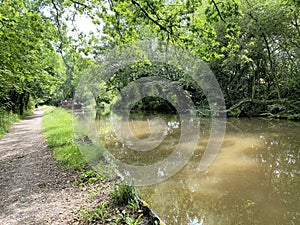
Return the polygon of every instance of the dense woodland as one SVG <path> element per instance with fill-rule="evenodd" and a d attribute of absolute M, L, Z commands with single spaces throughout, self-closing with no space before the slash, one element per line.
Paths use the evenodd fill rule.
<path fill-rule="evenodd" d="M 116 46 L 133 43 L 139 40 L 154 40 L 171 43 L 188 49 L 208 64 L 218 80 L 225 97 L 228 116 L 275 116 L 292 119 L 300 120 L 300 0 L 172 0 L 149 0 L 145 1 L 123 0 L 0 0 L 0 117 L 6 113 L 22 114 L 37 102 L 57 105 L 60 100 L 73 98 L 76 87 L 84 73 L 93 75 L 93 69 L 101 66 L 101 57 Z M 155 74 L 171 80 L 178 81 L 186 91 L 190 93 L 199 109 L 205 106 L 205 99 L 199 88 L 195 87 L 186 74 L 181 74 L 179 68 L 171 68 L 169 73 L 164 72 L 168 65 L 151 64 L 142 62 L 117 72 L 108 83 L 98 83 L 105 89 L 94 94 L 98 104 L 109 104 L 115 93 L 113 87 L 125 85 L 135 79 Z M 167 102 L 154 100 L 150 98 L 138 105 L 137 109 L 148 109 L 169 110 Z M 89 18 L 97 30 L 87 34 L 80 31 L 76 26 L 81 16 Z"/>

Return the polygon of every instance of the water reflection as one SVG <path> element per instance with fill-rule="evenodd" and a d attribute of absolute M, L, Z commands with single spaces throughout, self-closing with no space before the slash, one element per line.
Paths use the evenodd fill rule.
<path fill-rule="evenodd" d="M 229 119 L 228 128 L 220 153 L 215 161 L 209 169 L 202 174 L 196 170 L 207 140 L 205 136 L 200 139 L 198 149 L 188 165 L 176 175 L 167 181 L 154 186 L 140 188 L 139 191 L 142 197 L 147 200 L 152 208 L 164 219 L 167 224 L 295 224 L 299 224 L 299 212 L 300 208 L 299 199 L 299 160 L 300 142 L 299 138 L 300 128 L 299 124 L 286 121 L 267 121 L 259 119 Z"/>
<path fill-rule="evenodd" d="M 300 195 L 299 190 L 300 180 L 299 176 L 300 170 L 299 166 L 300 150 L 300 124 L 295 122 L 257 119 L 229 119 L 227 123 L 227 130 L 221 150 L 213 164 L 203 173 L 198 170 L 200 160 L 208 142 L 210 123 L 206 120 L 201 121 L 201 136 L 193 156 L 187 165 L 175 175 L 166 181 L 152 186 L 139 187 L 138 191 L 141 196 L 166 224 L 205 224 L 209 225 L 224 224 L 300 224 Z M 131 164 L 149 165 L 166 158 L 174 151 L 180 136 L 180 123 L 177 117 L 164 117 L 167 125 L 167 133 L 162 143 L 152 151 L 142 152 L 132 150 L 118 139 L 114 133 L 109 119 L 103 119 L 98 122 L 98 132 L 106 135 L 100 135 L 106 146 L 115 157 L 122 161 Z M 138 138 L 148 138 L 150 132 L 146 116 L 130 118 L 130 126 L 134 135 Z"/>

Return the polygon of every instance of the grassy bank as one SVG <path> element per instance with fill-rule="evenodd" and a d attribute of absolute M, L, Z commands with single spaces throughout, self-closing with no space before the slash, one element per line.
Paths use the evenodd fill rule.
<path fill-rule="evenodd" d="M 59 161 L 65 168 L 80 171 L 84 170 L 86 166 L 86 163 L 82 156 L 78 147 L 74 139 L 74 133 L 72 125 L 72 115 L 68 113 L 64 110 L 59 108 L 47 107 L 41 108 L 46 111 L 43 117 L 42 124 L 42 128 L 46 138 L 48 146 L 53 150 L 53 154 L 54 158 L 58 159 Z"/>
<path fill-rule="evenodd" d="M 26 111 L 22 116 L 17 114 L 11 113 L 13 112 L 9 112 L 0 109 L 0 137 L 7 133 L 11 125 L 18 121 L 19 121 L 25 117 L 25 116 L 30 115 L 33 113 L 33 110 Z"/>
<path fill-rule="evenodd" d="M 47 141 L 48 146 L 53 150 L 53 156 L 67 169 L 72 170 L 79 175 L 75 183 L 77 185 L 85 185 L 88 190 L 91 194 L 91 198 L 95 199 L 96 205 L 91 208 L 82 208 L 80 213 L 82 224 L 126 224 L 130 225 L 145 224 L 159 224 L 158 219 L 153 216 L 149 209 L 142 204 L 137 195 L 134 187 L 127 185 L 120 180 L 105 176 L 105 171 L 101 174 L 95 172 L 92 168 L 88 166 L 84 158 L 81 153 L 79 145 L 74 138 L 73 121 L 72 115 L 63 109 L 50 107 L 42 107 L 45 112 L 42 122 L 43 132 Z M 96 146 L 91 146 L 92 148 Z"/>

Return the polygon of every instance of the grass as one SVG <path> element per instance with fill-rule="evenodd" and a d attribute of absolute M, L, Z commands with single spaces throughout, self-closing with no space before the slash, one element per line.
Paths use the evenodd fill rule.
<path fill-rule="evenodd" d="M 75 184 L 80 185 L 82 184 L 94 191 L 91 193 L 92 199 L 99 203 L 95 206 L 91 208 L 84 208 L 80 211 L 84 224 L 120 224 L 137 225 L 143 222 L 148 221 L 147 224 L 159 224 L 158 220 L 152 216 L 149 212 L 145 214 L 141 207 L 139 200 L 134 187 L 121 182 L 114 183 L 114 181 L 109 181 L 112 177 L 111 173 L 116 172 L 113 166 L 98 163 L 95 170 L 88 166 L 86 159 L 90 162 L 103 156 L 101 151 L 97 151 L 96 146 L 89 144 L 79 144 L 75 139 L 73 124 L 73 116 L 64 109 L 45 106 L 40 109 L 45 111 L 42 121 L 42 129 L 48 145 L 53 151 L 55 157 L 65 168 L 78 171 L 78 177 Z M 101 194 L 100 203 L 98 194 L 103 192 L 104 190 L 105 194 Z M 82 137 L 86 138 L 84 133 Z M 153 221 L 153 223 L 148 223 L 149 221 Z"/>
<path fill-rule="evenodd" d="M 111 194 L 111 198 L 115 204 L 120 206 L 124 206 L 132 204 L 137 204 L 138 202 L 138 198 L 134 187 L 123 182 L 116 185 L 115 186 L 113 191 Z"/>
<path fill-rule="evenodd" d="M 110 224 L 115 225 L 120 224 L 135 225 L 142 224 L 143 210 L 140 209 L 140 203 L 134 187 L 126 185 L 123 181 L 114 186 L 114 190 L 111 192 L 108 200 L 102 203 L 91 209 L 86 209 L 82 211 L 82 213 L 84 220 L 87 224 Z M 152 224 L 159 224 L 154 222 Z"/>
<path fill-rule="evenodd" d="M 25 116 L 30 115 L 33 113 L 33 110 L 29 110 L 25 112 L 22 116 L 17 114 L 11 113 L 13 112 L 8 112 L 4 110 L 3 109 L 2 111 L 0 107 L 0 138 L 1 137 L 6 133 L 7 133 L 11 125 L 19 121 L 25 117 Z"/>
<path fill-rule="evenodd" d="M 41 109 L 46 110 L 42 120 L 42 129 L 44 134 L 47 141 L 48 146 L 53 150 L 53 154 L 54 158 L 58 159 L 65 168 L 70 169 L 78 170 L 80 171 L 86 169 L 86 162 L 83 157 L 80 151 L 78 146 L 75 141 L 74 135 L 73 124 L 73 116 L 63 109 L 51 107 L 45 107 L 45 106 Z"/>
<path fill-rule="evenodd" d="M 100 221 L 102 222 L 107 220 L 109 218 L 109 214 L 108 210 L 109 206 L 109 202 L 105 202 L 101 204 L 90 210 L 83 211 L 83 215 L 85 222 L 92 224 L 95 224 L 99 222 Z"/>

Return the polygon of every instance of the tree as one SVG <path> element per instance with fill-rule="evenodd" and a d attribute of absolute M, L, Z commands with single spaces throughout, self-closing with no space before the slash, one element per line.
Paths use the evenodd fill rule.
<path fill-rule="evenodd" d="M 198 55 L 210 65 L 219 81 L 227 102 L 227 111 L 232 115 L 271 115 L 281 112 L 282 116 L 297 117 L 299 110 L 299 76 L 298 72 L 299 64 L 299 3 L 295 1 L 285 1 L 281 0 L 271 1 L 256 0 L 251 2 L 247 0 L 235 1 L 140 1 L 110 1 L 107 7 L 103 6 L 101 11 L 97 14 L 105 23 L 104 32 L 107 38 L 113 45 L 125 43 L 148 36 L 149 32 L 153 34 L 156 39 L 175 43 L 189 49 Z"/>
<path fill-rule="evenodd" d="M 295 83 L 299 83 L 299 75 L 296 71 L 299 66 L 299 40 L 299 32 L 297 26 L 290 24 L 296 24 L 299 19 L 299 15 L 294 14 L 298 6 L 287 4 L 281 1 L 270 2 L 262 1 L 257 1 L 253 2 L 245 1 L 241 7 L 242 15 L 232 19 L 239 29 L 239 35 L 237 39 L 231 40 L 226 35 L 225 26 L 218 25 L 218 42 L 222 43 L 219 50 L 219 54 L 225 54 L 224 58 L 211 60 L 210 64 L 223 88 L 223 92 L 226 96 L 228 111 L 231 112 L 244 115 L 248 113 L 250 115 L 261 113 L 268 112 L 268 115 L 281 111 L 293 114 L 299 112 L 299 102 L 294 94 L 299 95 L 299 86 Z"/>
<path fill-rule="evenodd" d="M 30 1 L 25 1 L 13 0 L 11 1 L 2 1 L 0 8 L 0 56 L 1 60 L 0 69 L 0 101 L 2 108 L 21 114 L 30 106 L 30 98 L 37 98 L 41 96 L 41 93 L 48 92 L 58 79 L 56 76 L 54 66 L 51 62 L 52 58 L 56 57 L 52 43 L 55 39 L 53 27 L 53 23 L 50 21 L 38 11 L 36 11 L 35 5 Z"/>
<path fill-rule="evenodd" d="M 271 115 L 279 112 L 284 116 L 299 118 L 299 48 L 300 44 L 299 11 L 299 1 L 289 0 L 264 1 L 232 0 L 221 1 L 215 0 L 206 1 L 202 0 L 169 1 L 159 0 L 140 1 L 132 0 L 108 0 L 104 1 L 86 0 L 33 1 L 5 0 L 0 7 L 0 54 L 1 58 L 0 71 L 1 88 L 0 97 L 1 107 L 21 113 L 29 104 L 30 95 L 34 98 L 44 95 L 54 98 L 72 98 L 77 84 L 85 68 L 92 64 L 92 57 L 99 58 L 108 49 L 140 39 L 154 39 L 159 41 L 170 42 L 188 49 L 200 57 L 209 64 L 219 81 L 227 102 L 227 112 L 233 115 L 244 115 L 248 114 Z M 78 15 L 89 16 L 102 32 L 102 36 L 98 39 L 93 33 L 89 37 L 76 29 L 74 23 Z M 66 69 L 61 68 L 61 62 L 57 66 L 52 64 L 57 58 L 55 51 L 59 53 Z M 203 101 L 201 93 L 195 101 Z M 78 35 L 68 35 L 71 29 Z M 54 86 L 59 86 L 54 94 Z M 182 76 L 181 81 L 188 78 Z"/>
<path fill-rule="evenodd" d="M 89 64 L 90 60 L 83 57 L 79 54 L 85 53 L 88 54 L 88 47 L 83 35 L 79 33 L 78 37 L 68 37 L 67 32 L 67 20 L 65 10 L 72 9 L 77 14 L 82 13 L 82 9 L 79 2 L 65 1 L 35 1 L 5 0 L 1 1 L 0 12 L 0 55 L 1 59 L 0 68 L 0 103 L 3 110 L 10 111 L 21 114 L 30 107 L 32 101 L 42 100 L 51 101 L 63 98 L 72 98 L 78 77 L 81 71 Z"/>

